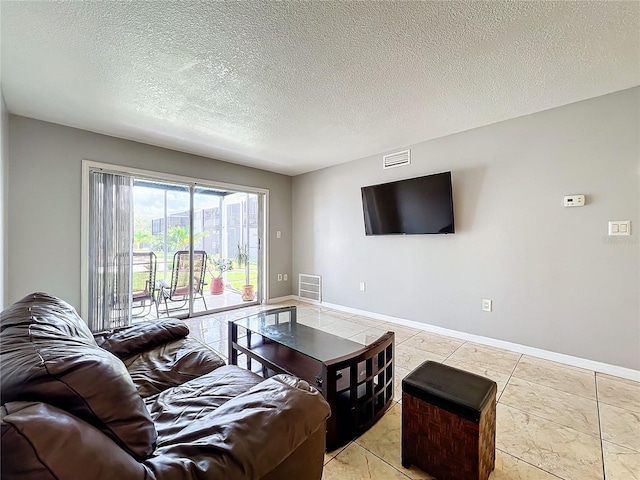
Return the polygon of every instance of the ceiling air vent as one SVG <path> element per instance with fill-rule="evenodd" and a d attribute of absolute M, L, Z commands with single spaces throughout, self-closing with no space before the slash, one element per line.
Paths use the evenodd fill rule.
<path fill-rule="evenodd" d="M 393 168 L 410 164 L 410 150 L 406 150 L 383 156 L 383 169 Z"/>

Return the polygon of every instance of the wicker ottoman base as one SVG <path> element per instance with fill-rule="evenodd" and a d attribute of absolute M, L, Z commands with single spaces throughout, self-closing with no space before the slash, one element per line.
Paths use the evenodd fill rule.
<path fill-rule="evenodd" d="M 495 390 L 489 394 L 478 415 L 478 422 L 447 410 L 434 402 L 426 401 L 406 392 L 402 395 L 402 463 L 407 469 L 412 463 L 439 480 L 487 480 L 495 466 L 495 428 L 496 406 Z"/>

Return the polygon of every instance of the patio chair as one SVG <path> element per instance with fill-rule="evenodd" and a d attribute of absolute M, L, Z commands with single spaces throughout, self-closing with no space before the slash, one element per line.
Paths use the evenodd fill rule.
<path fill-rule="evenodd" d="M 156 313 L 158 313 L 158 309 L 155 296 L 156 284 L 156 267 L 157 261 L 155 253 L 151 252 L 133 252 L 132 257 L 132 270 L 133 274 L 132 293 L 132 317 L 142 317 L 148 315 L 151 311 L 152 305 L 156 304 Z"/>
<path fill-rule="evenodd" d="M 160 289 L 157 301 L 160 303 L 164 302 L 166 314 L 169 316 L 168 312 L 181 309 L 187 304 L 189 297 L 189 290 L 190 252 L 186 250 L 175 252 L 173 261 L 173 265 L 170 285 L 162 280 L 159 281 Z M 192 292 L 194 299 L 198 297 L 202 299 L 206 311 L 207 307 L 203 292 L 207 255 L 205 251 L 193 251 L 193 279 Z M 180 305 L 169 308 L 169 302 L 180 302 Z"/>

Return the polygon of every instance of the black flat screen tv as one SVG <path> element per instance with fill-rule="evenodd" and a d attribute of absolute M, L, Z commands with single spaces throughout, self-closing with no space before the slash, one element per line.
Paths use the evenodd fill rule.
<path fill-rule="evenodd" d="M 452 188 L 450 171 L 441 173 L 377 185 L 361 187 L 366 235 L 423 234 L 446 234 L 455 233 Z"/>

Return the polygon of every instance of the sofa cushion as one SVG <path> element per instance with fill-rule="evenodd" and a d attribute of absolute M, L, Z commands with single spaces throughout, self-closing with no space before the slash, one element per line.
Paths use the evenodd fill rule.
<path fill-rule="evenodd" d="M 153 420 L 157 425 L 160 442 L 163 435 L 167 433 L 164 429 L 168 425 L 171 430 L 177 417 L 186 421 L 193 420 L 211 413 L 232 398 L 244 393 L 265 379 L 254 373 L 236 366 L 222 366 L 205 375 L 201 376 L 181 385 L 166 390 L 156 397 L 152 403 L 148 406 Z M 194 417 L 190 417 L 193 413 Z"/>
<path fill-rule="evenodd" d="M 28 296 L 2 312 L 0 316 L 0 356 L 3 368 L 0 399 L 3 404 L 14 401 L 31 401 L 44 402 L 64 410 L 97 427 L 137 458 L 146 458 L 154 451 L 157 434 L 148 412 L 124 364 L 115 356 L 97 346 L 91 334 L 73 308 L 65 302 L 45 294 L 37 293 Z"/>
<path fill-rule="evenodd" d="M 186 337 L 189 333 L 189 329 L 183 321 L 176 319 L 159 319 L 157 320 L 140 323 L 113 331 L 100 333 L 93 336 L 100 347 L 109 351 L 121 359 L 126 358 L 167 343 L 176 340 Z"/>
<path fill-rule="evenodd" d="M 2 407 L 0 412 L 1 448 L 3 459 L 0 470 L 0 475 L 3 480 L 42 480 L 79 479 L 106 480 L 110 479 L 129 480 L 142 480 L 146 478 L 145 468 L 95 427 L 62 410 L 47 404 L 35 402 L 10 402 Z"/>
<path fill-rule="evenodd" d="M 285 461 L 287 457 L 315 433 L 322 429 L 322 441 L 317 460 L 321 470 L 324 441 L 324 422 L 330 413 L 330 408 L 317 390 L 302 382 L 279 375 L 266 380 L 237 366 L 225 366 L 195 380 L 163 392 L 150 408 L 158 429 L 158 447 L 154 456 L 143 462 L 156 478 L 190 478 L 197 479 L 220 478 L 230 480 L 261 479 Z M 183 471 L 189 471 L 188 476 L 181 476 Z"/>
<path fill-rule="evenodd" d="M 211 349 L 194 338 L 183 338 L 137 354 L 123 360 L 141 396 L 145 399 L 158 394 L 168 388 L 177 386 L 208 373 L 225 364 L 224 360 Z"/>

